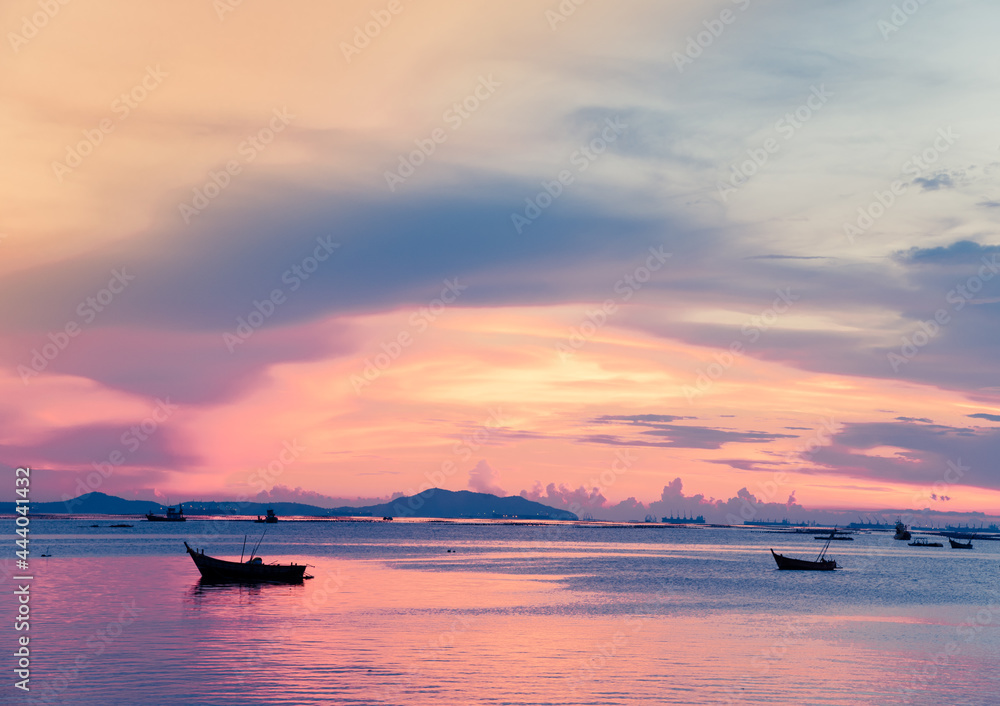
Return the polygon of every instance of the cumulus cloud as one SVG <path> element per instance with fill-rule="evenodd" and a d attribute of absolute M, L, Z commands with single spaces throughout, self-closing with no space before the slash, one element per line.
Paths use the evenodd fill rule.
<path fill-rule="evenodd" d="M 582 516 L 604 507 L 608 501 L 598 488 L 588 490 L 581 486 L 575 488 L 562 484 L 550 483 L 543 487 L 541 481 L 536 481 L 530 490 L 523 490 L 518 494 L 522 497 L 561 509 L 565 509 Z"/>
<path fill-rule="evenodd" d="M 331 496 L 298 487 L 292 488 L 285 485 L 275 485 L 269 490 L 259 492 L 255 497 L 255 501 L 264 503 L 269 502 L 294 502 L 308 504 L 326 508 L 353 506 L 358 507 L 389 502 L 390 497 L 358 497 L 350 498 Z"/>
<path fill-rule="evenodd" d="M 468 489 L 478 492 L 492 494 L 501 497 L 506 497 L 507 493 L 499 486 L 499 472 L 494 469 L 484 460 L 480 460 L 473 469 L 469 470 Z"/>

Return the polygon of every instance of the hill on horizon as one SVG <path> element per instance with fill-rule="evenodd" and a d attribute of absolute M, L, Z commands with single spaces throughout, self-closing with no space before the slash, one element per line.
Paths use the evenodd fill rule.
<path fill-rule="evenodd" d="M 188 501 L 180 503 L 186 516 L 193 517 L 205 515 L 264 515 L 267 509 L 273 509 L 278 516 L 306 516 L 321 517 L 354 516 L 436 517 L 457 519 L 462 518 L 497 518 L 577 520 L 575 514 L 516 496 L 503 497 L 470 491 L 454 491 L 432 488 L 412 496 L 399 497 L 387 503 L 358 507 L 347 506 L 328 508 L 294 502 Z M 31 514 L 77 514 L 142 515 L 147 513 L 164 514 L 167 506 L 154 501 L 129 500 L 95 491 L 64 501 L 30 503 Z M 16 502 L 0 503 L 0 513 L 14 513 Z"/>

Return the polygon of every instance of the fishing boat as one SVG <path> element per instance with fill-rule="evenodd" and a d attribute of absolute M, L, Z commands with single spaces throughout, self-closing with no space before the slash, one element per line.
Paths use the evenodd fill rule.
<path fill-rule="evenodd" d="M 258 516 L 255 522 L 258 523 L 277 523 L 279 518 L 275 515 L 274 510 L 269 508 L 266 513 L 265 517 Z"/>
<path fill-rule="evenodd" d="M 237 562 L 224 560 L 205 555 L 203 550 L 197 551 L 191 548 L 185 540 L 185 547 L 205 581 L 226 582 L 300 582 L 305 578 L 304 573 L 307 565 L 289 564 L 265 564 L 261 558 L 252 554 L 250 560 Z"/>
<path fill-rule="evenodd" d="M 837 564 L 835 560 L 829 559 L 821 559 L 814 561 L 796 559 L 775 553 L 771 548 L 771 552 L 780 570 L 812 570 L 831 571 L 837 568 Z"/>
<path fill-rule="evenodd" d="M 911 534 L 908 530 L 907 526 L 899 518 L 895 526 L 895 534 L 893 538 L 896 540 L 911 540 Z"/>
<path fill-rule="evenodd" d="M 943 544 L 939 542 L 931 542 L 925 538 L 919 538 L 909 543 L 909 546 L 926 547 L 943 547 Z"/>
<path fill-rule="evenodd" d="M 176 511 L 173 507 L 167 507 L 166 512 L 166 516 L 159 516 L 152 513 L 146 513 L 145 517 L 149 521 L 186 521 L 186 518 L 183 514 L 183 509 L 181 505 L 179 505 Z"/>
<path fill-rule="evenodd" d="M 972 549 L 973 547 L 971 539 L 964 543 L 955 540 L 951 538 L 949 538 L 951 548 L 966 549 Z"/>
<path fill-rule="evenodd" d="M 836 560 L 824 558 L 829 545 L 832 535 L 826 538 L 826 543 L 819 554 L 814 561 L 791 558 L 780 554 L 775 553 L 773 549 L 770 550 L 774 558 L 779 570 L 806 570 L 831 571 L 838 568 Z"/>

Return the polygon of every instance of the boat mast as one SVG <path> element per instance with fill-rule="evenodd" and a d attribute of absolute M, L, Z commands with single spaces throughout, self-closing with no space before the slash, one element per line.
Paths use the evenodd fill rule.
<path fill-rule="evenodd" d="M 825 560 L 823 558 L 828 547 L 833 538 L 836 531 L 836 526 L 835 526 L 823 547 L 821 551 L 816 560 L 819 563 Z"/>
<path fill-rule="evenodd" d="M 253 550 L 250 559 L 247 561 L 252 561 L 255 556 L 256 551 L 262 541 L 267 530 L 266 525 L 261 537 L 258 541 Z"/>

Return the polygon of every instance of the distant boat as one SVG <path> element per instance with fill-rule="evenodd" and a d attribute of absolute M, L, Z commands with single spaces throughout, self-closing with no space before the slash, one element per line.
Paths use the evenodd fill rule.
<path fill-rule="evenodd" d="M 911 540 L 911 534 L 908 530 L 907 526 L 899 518 L 895 526 L 895 534 L 893 538 L 896 540 Z"/>
<path fill-rule="evenodd" d="M 919 538 L 909 543 L 909 546 L 928 547 L 943 547 L 943 544 L 938 542 L 931 542 L 925 538 Z"/>
<path fill-rule="evenodd" d="M 258 516 L 255 522 L 260 523 L 277 523 L 279 518 L 275 515 L 274 510 L 269 508 L 267 511 L 266 516 L 262 518 L 263 517 Z"/>
<path fill-rule="evenodd" d="M 184 541 L 185 547 L 205 581 L 226 582 L 300 582 L 305 578 L 304 573 L 307 565 L 290 564 L 286 565 L 276 564 L 264 564 L 260 557 L 253 556 L 246 562 L 237 562 L 222 560 L 205 555 L 203 551 L 195 551 Z"/>
<path fill-rule="evenodd" d="M 109 525 L 109 527 L 114 528 L 130 528 L 134 526 L 130 524 L 111 524 L 113 525 Z"/>
<path fill-rule="evenodd" d="M 964 543 L 963 542 L 959 542 L 951 538 L 949 538 L 951 548 L 966 549 L 972 549 L 973 547 L 971 539 Z"/>
<path fill-rule="evenodd" d="M 811 561 L 807 560 L 796 559 L 775 553 L 772 548 L 771 551 L 779 570 L 807 570 L 830 571 L 838 568 L 835 560 L 824 558 L 832 536 L 826 538 L 826 543 L 815 560 Z"/>
<path fill-rule="evenodd" d="M 834 528 L 829 535 L 818 535 L 813 538 L 817 540 L 849 541 L 853 541 L 854 538 L 845 534 L 837 534 L 836 528 Z"/>
<path fill-rule="evenodd" d="M 146 513 L 145 517 L 149 521 L 187 521 L 183 514 L 183 509 L 181 505 L 179 505 L 177 511 L 172 507 L 168 507 L 166 510 L 166 516 L 159 516 L 152 513 Z"/>

